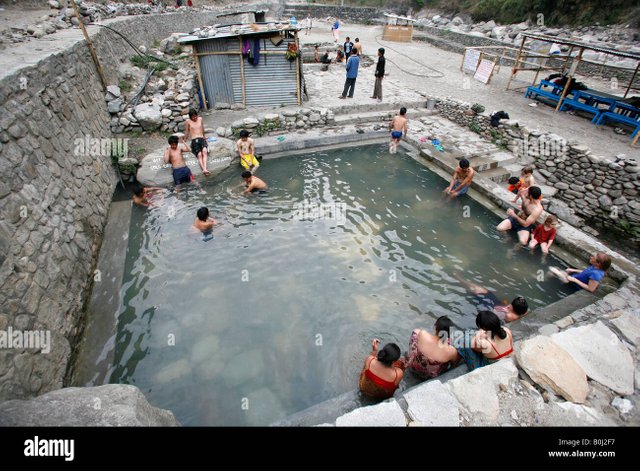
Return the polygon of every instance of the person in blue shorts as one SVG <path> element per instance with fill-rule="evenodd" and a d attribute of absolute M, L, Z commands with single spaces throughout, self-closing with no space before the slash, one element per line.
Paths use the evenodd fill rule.
<path fill-rule="evenodd" d="M 563 271 L 555 267 L 551 267 L 550 271 L 562 281 L 566 283 L 572 282 L 577 286 L 592 293 L 595 292 L 604 276 L 611 265 L 611 257 L 603 252 L 599 252 L 591 256 L 589 261 L 590 266 L 584 270 L 568 268 Z M 578 273 L 574 276 L 571 276 L 572 273 Z"/>
<path fill-rule="evenodd" d="M 193 181 L 193 176 L 182 155 L 183 152 L 190 152 L 190 150 L 185 143 L 179 143 L 179 140 L 177 136 L 170 136 L 168 140 L 169 146 L 165 149 L 164 158 L 164 163 L 171 163 L 174 182 L 176 186 Z"/>
<path fill-rule="evenodd" d="M 391 139 L 389 145 L 389 152 L 393 154 L 397 152 L 397 148 L 400 143 L 400 139 L 407 134 L 408 128 L 408 120 L 406 117 L 407 108 L 402 106 L 398 115 L 393 118 L 389 125 L 389 129 L 391 133 Z"/>
<path fill-rule="evenodd" d="M 468 160 L 463 158 L 459 160 L 458 166 L 455 170 L 449 185 L 443 192 L 448 196 L 448 200 L 461 196 L 467 193 L 472 182 L 475 172 L 473 168 L 471 168 Z"/>

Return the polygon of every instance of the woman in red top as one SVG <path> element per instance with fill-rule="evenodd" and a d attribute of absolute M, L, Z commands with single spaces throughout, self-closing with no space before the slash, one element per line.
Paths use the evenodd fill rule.
<path fill-rule="evenodd" d="M 531 240 L 528 247 L 533 250 L 539 244 L 544 255 L 548 255 L 550 248 L 556 237 L 556 231 L 555 227 L 557 220 L 555 217 L 550 215 L 545 220 L 544 224 L 538 225 L 534 230 Z"/>
<path fill-rule="evenodd" d="M 366 359 L 360 376 L 359 385 L 361 392 L 367 396 L 376 399 L 387 399 L 392 397 L 399 384 L 403 377 L 404 362 L 398 361 L 401 355 L 400 348 L 394 343 L 386 344 L 382 350 L 378 352 L 379 340 L 375 338 L 372 342 L 372 351 Z"/>

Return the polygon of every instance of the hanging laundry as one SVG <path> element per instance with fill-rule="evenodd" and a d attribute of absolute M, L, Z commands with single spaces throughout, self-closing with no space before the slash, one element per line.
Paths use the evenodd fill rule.
<path fill-rule="evenodd" d="M 260 40 L 256 38 L 253 42 L 252 53 L 253 51 L 253 61 L 250 63 L 255 66 L 259 65 L 260 59 Z"/>

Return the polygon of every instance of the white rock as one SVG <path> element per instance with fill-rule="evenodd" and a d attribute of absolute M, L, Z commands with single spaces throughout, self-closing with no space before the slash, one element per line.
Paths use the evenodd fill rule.
<path fill-rule="evenodd" d="M 403 427 L 407 425 L 405 416 L 396 400 L 391 400 L 372 406 L 362 407 L 341 416 L 336 419 L 336 426 L 343 426 L 352 427 L 356 426 L 371 427 L 380 426 L 378 427 L 399 426 Z"/>
<path fill-rule="evenodd" d="M 451 391 L 458 400 L 463 409 L 470 414 L 473 425 L 495 425 L 499 412 L 499 401 L 497 395 L 500 385 L 506 386 L 518 377 L 518 372 L 512 359 L 508 358 L 491 365 L 485 366 L 452 380 L 447 383 Z"/>
<path fill-rule="evenodd" d="M 640 347 L 640 312 L 636 310 L 631 312 L 623 311 L 623 314 L 611 321 L 620 331 L 624 336 L 627 339 L 636 347 Z"/>
<path fill-rule="evenodd" d="M 572 356 L 589 377 L 622 395 L 632 395 L 634 390 L 634 374 L 633 360 L 629 352 L 615 334 L 600 321 L 596 323 L 585 326 L 569 329 L 553 335 L 552 339 Z"/>
<path fill-rule="evenodd" d="M 156 130 L 162 123 L 162 115 L 160 108 L 157 104 L 140 104 L 135 107 L 134 114 L 137 120 L 144 130 Z"/>
<path fill-rule="evenodd" d="M 172 115 L 172 111 L 169 109 L 165 108 L 161 110 L 161 113 L 162 117 L 166 118 L 171 116 Z"/>
<path fill-rule="evenodd" d="M 626 414 L 630 413 L 633 408 L 633 404 L 629 399 L 623 398 L 617 396 L 612 400 L 611 405 L 620 411 L 621 414 Z"/>
<path fill-rule="evenodd" d="M 402 394 L 408 404 L 408 415 L 417 425 L 426 426 L 459 426 L 459 403 L 447 386 L 443 385 L 439 380 L 426 382 Z"/>

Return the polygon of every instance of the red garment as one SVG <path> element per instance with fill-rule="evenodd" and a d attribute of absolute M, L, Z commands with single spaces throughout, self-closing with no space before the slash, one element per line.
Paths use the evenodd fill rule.
<path fill-rule="evenodd" d="M 556 229 L 552 227 L 549 231 L 544 229 L 544 224 L 539 224 L 534 230 L 533 234 L 533 238 L 540 243 L 547 243 L 552 240 L 556 238 Z"/>
<path fill-rule="evenodd" d="M 513 345 L 512 338 L 510 334 L 506 334 L 509 336 L 510 342 L 510 348 L 506 351 L 501 354 L 499 354 L 496 348 L 493 343 L 494 342 L 490 342 L 490 344 L 493 349 L 497 355 L 495 358 L 491 358 L 490 361 L 495 361 L 500 359 L 509 355 L 513 352 Z"/>

